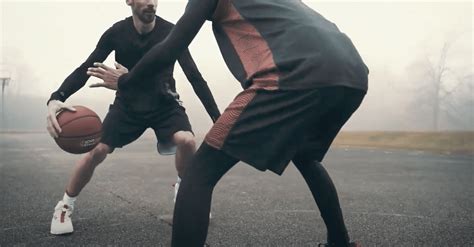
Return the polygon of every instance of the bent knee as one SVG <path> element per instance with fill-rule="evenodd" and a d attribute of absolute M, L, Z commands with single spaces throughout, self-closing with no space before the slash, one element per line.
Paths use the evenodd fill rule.
<path fill-rule="evenodd" d="M 195 148 L 196 144 L 194 137 L 192 133 L 187 131 L 178 131 L 180 132 L 176 132 L 173 136 L 173 140 L 175 144 L 179 147 L 191 148 Z"/>
<path fill-rule="evenodd" d="M 89 154 L 93 160 L 101 162 L 104 158 L 105 159 L 108 154 L 109 153 L 110 153 L 112 149 L 107 145 L 102 143 L 99 143 Z"/>

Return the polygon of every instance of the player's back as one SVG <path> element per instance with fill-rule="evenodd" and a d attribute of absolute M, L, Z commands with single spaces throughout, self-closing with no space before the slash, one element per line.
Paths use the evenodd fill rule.
<path fill-rule="evenodd" d="M 268 79 L 276 79 L 279 88 L 288 89 L 300 89 L 338 85 L 342 85 L 365 90 L 367 89 L 367 68 L 349 38 L 338 29 L 336 25 L 326 19 L 321 15 L 298 0 L 219 0 L 217 7 L 212 18 L 216 37 L 229 67 L 236 77 L 246 87 L 257 78 L 264 76 Z"/>

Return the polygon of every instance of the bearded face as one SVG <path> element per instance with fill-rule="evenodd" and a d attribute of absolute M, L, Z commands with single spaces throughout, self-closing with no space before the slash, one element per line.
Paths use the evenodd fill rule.
<path fill-rule="evenodd" d="M 129 0 L 128 3 L 131 7 L 133 15 L 137 16 L 139 20 L 146 24 L 153 22 L 155 19 L 156 10 L 157 4 L 157 0 Z"/>

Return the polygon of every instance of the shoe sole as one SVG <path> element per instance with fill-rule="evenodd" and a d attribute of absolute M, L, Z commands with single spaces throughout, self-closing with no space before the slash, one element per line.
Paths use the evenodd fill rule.
<path fill-rule="evenodd" d="M 69 235 L 73 233 L 75 231 L 61 232 L 57 232 L 51 231 L 49 232 L 53 235 Z"/>

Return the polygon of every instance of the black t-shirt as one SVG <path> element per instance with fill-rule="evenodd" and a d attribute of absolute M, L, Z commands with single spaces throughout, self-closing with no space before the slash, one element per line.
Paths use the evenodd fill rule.
<path fill-rule="evenodd" d="M 164 40 L 175 25 L 157 16 L 155 25 L 153 30 L 145 34 L 139 34 L 134 26 L 132 16 L 116 23 L 103 34 L 94 50 L 85 61 L 68 76 L 57 91 L 52 94 L 50 99 L 54 99 L 64 101 L 71 95 L 84 86 L 89 77 L 86 73 L 88 68 L 93 66 L 93 62 L 103 62 L 112 51 L 115 51 L 115 60 L 124 66 L 131 70 L 140 59 L 146 53 L 156 44 Z M 179 101 L 179 96 L 176 91 L 175 82 L 173 77 L 174 61 L 171 65 L 164 68 L 157 68 L 158 72 L 152 76 L 145 78 L 140 78 L 140 83 L 126 88 L 122 88 L 117 91 L 115 102 L 120 104 L 130 110 L 136 112 L 142 112 L 159 110 L 162 105 L 174 100 Z M 218 117 L 219 111 L 205 80 L 203 79 L 194 62 L 188 50 L 187 49 L 178 56 L 178 61 L 190 83 L 211 117 L 214 119 Z"/>

